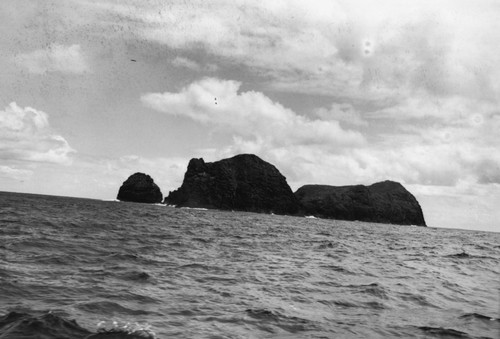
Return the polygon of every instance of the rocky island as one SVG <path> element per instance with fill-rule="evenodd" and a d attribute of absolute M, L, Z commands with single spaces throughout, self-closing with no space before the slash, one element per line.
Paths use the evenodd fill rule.
<path fill-rule="evenodd" d="M 135 173 L 128 178 L 122 185 L 119 190 L 117 197 L 118 200 L 123 201 L 145 203 L 161 203 L 163 196 L 161 192 L 159 187 L 155 184 L 153 179 L 149 175 L 142 173 Z"/>
<path fill-rule="evenodd" d="M 347 186 L 307 185 L 301 187 L 294 193 L 302 206 L 304 212 L 308 215 L 312 215 L 317 217 L 347 220 L 355 220 L 371 222 L 410 225 L 426 226 L 421 207 L 415 197 L 399 183 L 392 181 L 384 181 L 368 186 L 361 185 Z"/>
<path fill-rule="evenodd" d="M 399 183 L 392 181 L 385 181 L 366 186 L 362 185 L 342 186 L 316 185 L 305 185 L 293 193 L 285 178 L 275 166 L 252 154 L 241 154 L 230 158 L 212 162 L 205 162 L 202 158 L 190 160 L 181 186 L 163 199 L 165 204 L 183 207 L 244 211 L 262 213 L 271 213 L 287 215 L 303 215 L 334 219 L 408 225 L 426 226 L 422 210 L 416 198 Z M 147 203 L 161 203 L 162 193 L 151 177 L 143 173 L 135 173 L 126 180 L 120 188 L 117 200 Z"/>
<path fill-rule="evenodd" d="M 293 215 L 299 212 L 300 208 L 299 203 L 283 176 L 276 167 L 254 155 L 248 154 L 241 154 L 230 158 L 210 163 L 201 159 L 191 159 L 181 187 L 170 193 L 165 199 L 165 203 L 182 207 L 209 208 L 227 210 L 233 210 Z"/>

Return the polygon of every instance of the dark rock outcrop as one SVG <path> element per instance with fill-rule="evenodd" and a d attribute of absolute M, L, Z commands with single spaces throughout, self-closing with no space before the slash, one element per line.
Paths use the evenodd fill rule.
<path fill-rule="evenodd" d="M 122 185 L 119 190 L 118 194 L 117 199 L 121 201 L 137 202 L 142 203 L 161 203 L 163 197 L 161 192 L 158 186 L 154 182 L 150 176 L 143 173 L 135 173 L 128 178 Z"/>
<path fill-rule="evenodd" d="M 373 222 L 425 226 L 422 210 L 416 198 L 399 183 L 391 181 L 384 181 L 368 186 L 361 185 L 349 186 L 306 185 L 298 189 L 295 193 L 303 208 L 306 215 L 313 215 L 317 217 L 347 220 L 355 220 Z"/>
<path fill-rule="evenodd" d="M 285 177 L 274 166 L 251 154 L 242 154 L 230 158 L 211 163 L 205 163 L 203 159 L 191 159 L 181 187 L 175 191 L 171 192 L 165 199 L 165 203 L 176 205 L 180 207 L 208 208 L 282 214 L 296 214 L 299 209 L 299 204 L 288 184 Z"/>

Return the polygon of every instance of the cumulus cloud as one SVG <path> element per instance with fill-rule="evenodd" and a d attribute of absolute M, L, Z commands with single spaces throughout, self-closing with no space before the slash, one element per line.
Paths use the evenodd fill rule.
<path fill-rule="evenodd" d="M 342 60 L 336 57 L 337 49 L 331 36 L 336 33 L 335 26 L 346 19 L 341 7 L 332 1 L 315 1 L 308 3 L 296 0 L 267 2 L 263 1 L 222 1 L 187 3 L 183 1 L 172 1 L 167 4 L 147 1 L 126 3 L 111 1 L 92 4 L 92 6 L 121 17 L 125 30 L 130 29 L 131 23 L 143 39 L 166 45 L 172 48 L 189 51 L 200 50 L 225 59 L 231 63 L 252 67 L 254 71 L 264 76 L 281 80 L 283 88 L 292 84 L 297 75 L 303 80 L 313 77 L 317 80 L 326 76 L 330 78 L 328 85 L 329 91 L 340 91 L 346 88 L 345 83 L 350 82 L 353 75 L 358 74 L 356 81 L 360 80 L 360 73 L 354 70 Z"/>
<path fill-rule="evenodd" d="M 2 189 L 9 191 L 36 193 L 104 199 L 115 200 L 119 188 L 126 179 L 135 172 L 142 172 L 151 175 L 164 194 L 179 187 L 182 182 L 183 176 L 190 158 L 174 157 L 144 157 L 136 155 L 129 155 L 118 157 L 97 157 L 80 155 L 74 157 L 71 165 L 63 166 L 57 163 L 34 163 L 18 162 L 14 165 L 0 165 L 0 177 L 2 184 Z"/>
<path fill-rule="evenodd" d="M 347 185 L 359 183 L 368 184 L 389 179 L 401 182 L 406 185 L 422 185 L 439 187 L 441 192 L 443 187 L 455 188 L 465 181 L 472 183 L 487 184 L 499 184 L 498 170 L 500 166 L 500 158 L 497 151 L 491 148 L 474 146 L 468 147 L 468 143 L 462 142 L 457 145 L 451 144 L 442 145 L 438 142 L 431 144 L 424 144 L 420 138 L 416 137 L 413 141 L 406 144 L 396 140 L 396 144 L 389 147 L 379 144 L 348 149 L 340 152 L 326 149 L 297 145 L 284 148 L 258 148 L 259 154 L 276 164 L 287 176 L 291 185 L 296 188 L 308 183 L 316 183 L 336 185 Z M 227 154 L 234 154 L 238 151 L 248 149 L 248 145 L 236 143 L 227 148 Z"/>
<path fill-rule="evenodd" d="M 81 74 L 89 70 L 89 68 L 81 49 L 80 45 L 76 44 L 66 46 L 54 43 L 45 48 L 26 53 L 16 55 L 14 59 L 17 64 L 27 69 L 30 73 L 39 74 L 43 74 L 49 72 L 57 72 L 66 73 Z"/>
<path fill-rule="evenodd" d="M 365 115 L 372 125 L 381 124 L 378 135 L 380 140 L 371 151 L 382 159 L 386 159 L 389 154 L 397 155 L 387 163 L 407 164 L 409 168 L 405 175 L 407 182 L 436 185 L 455 185 L 465 178 L 480 183 L 498 183 L 498 176 L 494 171 L 500 167 L 500 150 L 494 145 L 500 145 L 500 135 L 495 131 L 500 129 L 500 111 L 494 103 L 455 96 L 444 99 L 417 96 L 390 107 L 374 111 Z"/>
<path fill-rule="evenodd" d="M 396 96 L 413 95 L 419 91 L 425 91 L 437 97 L 444 97 L 457 95 L 475 98 L 494 98 L 493 74 L 498 74 L 491 62 L 491 58 L 481 45 L 475 46 L 472 41 L 463 42 L 464 38 L 453 22 L 442 13 L 438 15 L 431 15 L 429 19 L 423 14 L 403 24 L 392 22 L 374 29 L 372 37 L 364 41 L 363 57 L 354 58 L 350 57 L 349 61 L 359 63 L 363 70 L 363 78 L 360 86 L 365 90 L 385 96 Z M 472 56 L 468 53 L 468 49 L 475 49 L 478 53 Z"/>
<path fill-rule="evenodd" d="M 176 57 L 172 62 L 173 65 L 177 67 L 186 68 L 196 71 L 198 71 L 201 69 L 201 65 L 198 63 L 190 59 L 182 57 Z"/>
<path fill-rule="evenodd" d="M 232 136 L 232 141 L 224 147 L 201 152 L 213 160 L 239 153 L 255 153 L 274 163 L 288 175 L 294 186 L 312 182 L 336 184 L 368 183 L 389 179 L 400 181 L 407 184 L 419 184 L 441 186 L 455 186 L 464 179 L 480 183 L 494 183 L 498 181 L 496 173 L 500 163 L 500 152 L 491 145 L 500 144 L 500 137 L 492 131 L 500 127 L 500 112 L 491 104 L 458 97 L 452 100 L 441 100 L 427 101 L 421 98 L 396 102 L 393 106 L 364 113 L 350 104 L 333 104 L 327 108 L 319 108 L 314 111 L 316 119 L 302 116 L 270 99 L 262 93 L 253 91 L 241 92 L 239 82 L 208 78 L 193 83 L 177 92 L 151 93 L 143 95 L 141 101 L 147 106 L 170 115 L 181 116 L 217 129 Z M 377 132 L 371 131 L 367 139 L 358 131 L 360 129 L 375 128 Z"/>
<path fill-rule="evenodd" d="M 278 166 L 285 174 L 293 188 L 297 188 L 304 184 L 311 183 L 346 185 L 357 183 L 367 184 L 388 179 L 399 181 L 406 185 L 422 185 L 438 187 L 440 191 L 446 192 L 445 188 L 455 189 L 467 182 L 474 184 L 499 184 L 500 153 L 495 145 L 500 144 L 500 137 L 493 138 L 491 130 L 500 128 L 499 124 L 490 119 L 487 123 L 480 125 L 465 125 L 451 129 L 445 125 L 437 124 L 414 126 L 412 132 L 399 133 L 390 130 L 388 135 L 378 134 L 369 137 L 366 143 L 347 148 L 335 149 L 296 144 L 283 147 L 267 147 L 242 138 L 236 139 L 223 150 L 216 150 L 215 153 L 221 157 L 243 152 L 255 152 Z M 485 133 L 489 138 L 478 141 Z"/>
<path fill-rule="evenodd" d="M 397 120 L 420 119 L 434 118 L 444 122 L 455 122 L 458 120 L 464 120 L 480 112 L 490 115 L 497 109 L 492 103 L 456 96 L 444 98 L 438 98 L 430 96 L 424 93 L 418 93 L 414 95 L 397 101 L 385 107 L 368 112 L 367 116 L 374 118 L 379 118 Z"/>
<path fill-rule="evenodd" d="M 352 104 L 346 103 L 333 103 L 328 109 L 323 107 L 319 108 L 314 113 L 319 117 L 324 120 L 335 120 L 344 123 L 348 125 L 367 126 L 368 124 L 367 120 L 363 118 L 360 112 L 354 108 Z"/>
<path fill-rule="evenodd" d="M 183 1 L 171 1 L 167 4 L 150 1 L 108 1 L 91 4 L 95 7 L 121 17 L 125 29 L 130 29 L 131 24 L 142 38 L 182 50 L 201 50 L 250 67 L 268 80 L 270 88 L 279 90 L 361 98 L 396 96 L 416 90 L 426 90 L 439 96 L 453 94 L 491 98 L 500 89 L 499 74 L 495 61 L 499 51 L 495 46 L 498 39 L 499 24 L 494 14 L 497 9 L 491 1 L 478 4 L 466 3 L 421 1 L 403 5 L 397 1 L 387 0 L 375 5 L 369 1 L 272 1 L 218 1 L 187 3 Z"/>
<path fill-rule="evenodd" d="M 0 159 L 7 161 L 20 160 L 38 162 L 66 163 L 70 160 L 69 155 L 74 151 L 62 136 L 54 133 L 50 127 L 47 113 L 28 107 L 22 108 L 12 101 L 5 109 L 0 111 Z"/>
<path fill-rule="evenodd" d="M 239 92 L 241 82 L 211 78 L 207 78 L 200 81 L 194 82 L 177 93 L 151 93 L 143 95 L 141 99 L 144 104 L 156 110 L 172 115 L 187 117 L 197 122 L 225 128 L 227 133 L 252 142 L 254 146 L 271 147 L 285 146 L 297 144 L 322 145 L 331 148 L 339 148 L 362 144 L 365 140 L 359 132 L 343 129 L 336 120 L 314 120 L 300 115 L 276 102 L 274 102 L 262 93 L 254 91 Z"/>
<path fill-rule="evenodd" d="M 71 190 L 84 190 L 87 196 L 92 197 L 106 197 L 110 199 L 115 198 L 119 188 L 124 181 L 132 174 L 138 172 L 142 172 L 151 176 L 159 187 L 164 195 L 180 186 L 189 161 L 189 157 L 145 157 L 133 154 L 119 157 L 86 159 L 82 158 L 76 159 L 74 165 L 63 173 L 59 174 L 67 177 L 66 181 L 72 183 L 66 188 L 71 195 Z"/>
<path fill-rule="evenodd" d="M 200 71 L 215 72 L 218 68 L 218 66 L 210 63 L 203 65 L 195 61 L 188 58 L 178 56 L 176 58 L 172 60 L 172 64 L 176 67 L 189 69 L 193 71 Z"/>
<path fill-rule="evenodd" d="M 23 181 L 27 179 L 33 175 L 33 171 L 31 170 L 21 169 L 14 167 L 10 166 L 0 165 L 0 177 L 2 177 L 19 181 Z"/>

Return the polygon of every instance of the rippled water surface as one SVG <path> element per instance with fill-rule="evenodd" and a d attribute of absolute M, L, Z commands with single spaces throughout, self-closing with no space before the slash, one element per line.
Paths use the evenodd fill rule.
<path fill-rule="evenodd" d="M 0 193 L 0 317 L 14 311 L 39 316 L 49 313 L 65 319 L 75 319 L 79 325 L 92 331 L 118 323 L 126 323 L 155 332 L 157 338 L 493 338 L 499 338 L 500 233 L 398 226 L 247 213 L 177 209 L 163 206 L 8 193 Z"/>

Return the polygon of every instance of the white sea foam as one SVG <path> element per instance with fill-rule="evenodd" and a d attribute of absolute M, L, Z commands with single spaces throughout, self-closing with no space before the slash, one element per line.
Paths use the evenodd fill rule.
<path fill-rule="evenodd" d="M 139 336 L 150 339 L 156 338 L 155 333 L 151 328 L 153 327 L 150 324 L 146 323 L 131 322 L 118 320 L 109 320 L 105 321 L 100 321 L 97 325 L 97 332 L 115 332 L 119 331 Z"/>

